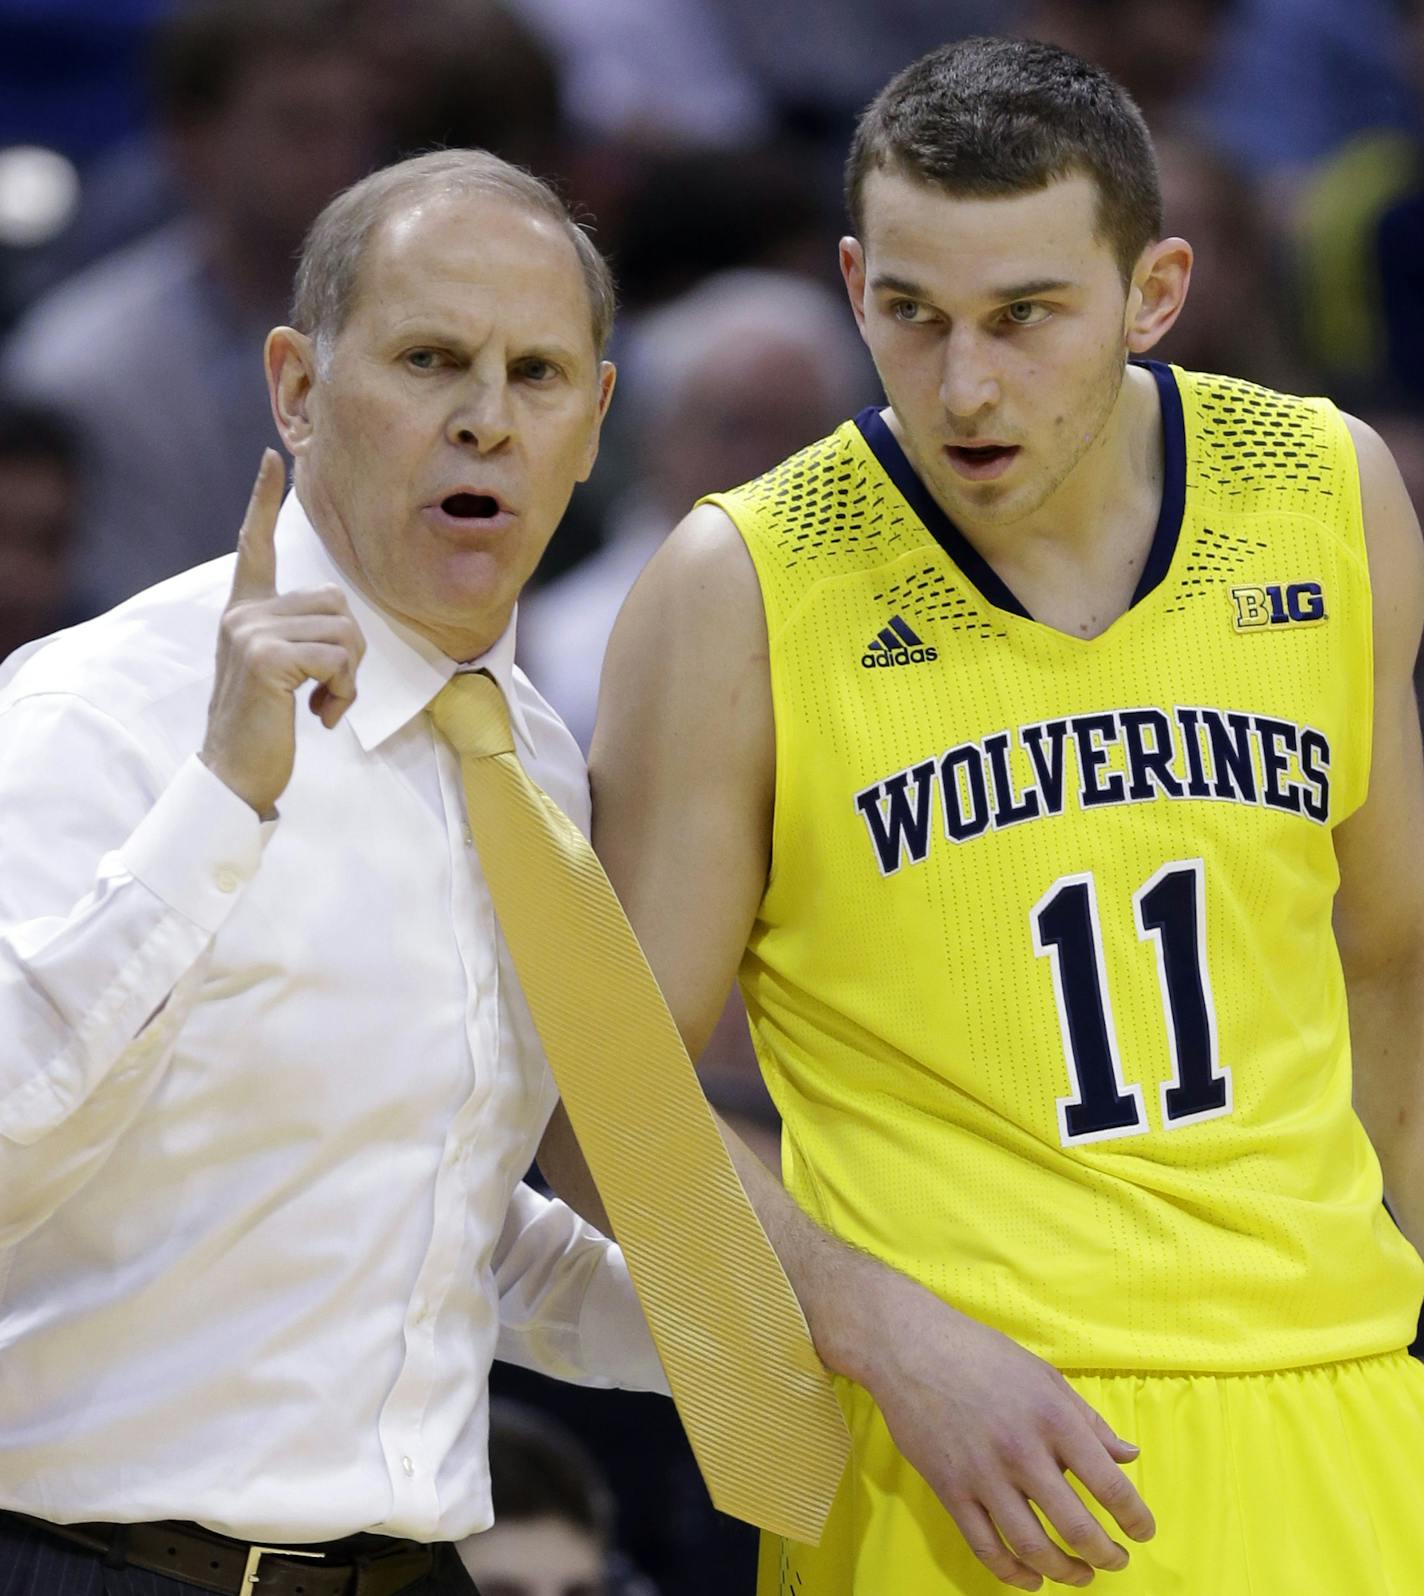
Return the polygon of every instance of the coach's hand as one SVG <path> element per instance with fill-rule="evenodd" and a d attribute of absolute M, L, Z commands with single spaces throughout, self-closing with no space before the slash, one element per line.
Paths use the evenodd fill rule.
<path fill-rule="evenodd" d="M 366 645 L 339 586 L 276 594 L 274 533 L 283 495 L 284 475 L 279 455 L 270 448 L 264 454 L 240 533 L 232 586 L 220 625 L 215 679 L 201 759 L 216 775 L 264 818 L 270 817 L 292 774 L 295 750 L 295 694 L 307 680 L 316 682 L 308 705 L 328 729 L 334 727 L 356 698 L 355 674 Z"/>
<path fill-rule="evenodd" d="M 1071 1586 L 1088 1584 L 1095 1569 L 1118 1570 L 1128 1564 L 1127 1550 L 1110 1538 L 1064 1476 L 1070 1472 L 1133 1540 L 1147 1540 L 1156 1531 L 1152 1515 L 1119 1465 L 1136 1457 L 1137 1447 L 1119 1438 L 1055 1369 L 1002 1334 L 956 1312 L 923 1288 L 899 1276 L 885 1282 L 895 1301 L 880 1304 L 901 1333 L 883 1339 L 862 1381 L 878 1402 L 897 1446 L 930 1484 L 983 1564 L 1005 1584 L 1028 1590 L 1040 1589 L 1042 1576 Z M 1077 1556 L 1069 1556 L 1049 1538 L 1031 1503 Z"/>

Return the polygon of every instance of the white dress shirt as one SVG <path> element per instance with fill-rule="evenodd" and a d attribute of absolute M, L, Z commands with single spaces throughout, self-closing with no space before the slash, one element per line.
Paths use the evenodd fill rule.
<path fill-rule="evenodd" d="M 300 1542 L 360 1531 L 453 1540 L 491 1523 L 486 1447 L 488 1369 L 494 1355 L 582 1382 L 666 1390 L 618 1248 L 520 1183 L 557 1099 L 470 841 L 457 762 L 422 711 L 456 667 L 433 647 L 374 609 L 340 576 L 293 495 L 276 530 L 280 590 L 340 583 L 368 643 L 352 708 L 329 733 L 298 698 L 295 775 L 267 824 L 198 762 L 232 557 L 193 569 L 10 661 L 0 676 L 0 1506 L 58 1521 L 190 1519 L 250 1540 Z M 589 812 L 585 770 L 574 741 L 513 664 L 513 626 L 478 663 L 502 685 L 525 769 L 585 831 Z"/>

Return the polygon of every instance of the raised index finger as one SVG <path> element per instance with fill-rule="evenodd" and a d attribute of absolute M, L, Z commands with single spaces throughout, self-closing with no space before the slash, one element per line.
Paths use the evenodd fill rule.
<path fill-rule="evenodd" d="M 269 447 L 264 454 L 239 534 L 237 556 L 229 602 L 274 597 L 276 570 L 274 532 L 283 497 L 284 477 L 280 455 Z"/>

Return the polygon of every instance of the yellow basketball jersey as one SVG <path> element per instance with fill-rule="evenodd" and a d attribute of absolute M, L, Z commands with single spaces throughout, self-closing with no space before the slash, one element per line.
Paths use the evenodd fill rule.
<path fill-rule="evenodd" d="M 815 1219 L 1063 1368 L 1252 1371 L 1355 1357 L 1406 1345 L 1414 1332 L 1424 1268 L 1384 1211 L 1379 1163 L 1351 1107 L 1346 996 L 1330 918 L 1338 877 L 1331 833 L 1365 798 L 1371 735 L 1371 610 L 1354 447 L 1333 406 L 1152 364 L 1163 411 L 1167 471 L 1157 534 L 1132 608 L 1088 642 L 1035 623 L 936 505 L 873 409 L 751 484 L 712 499 L 736 521 L 757 568 L 768 621 L 777 757 L 772 871 L 740 975 L 759 1056 L 784 1122 L 785 1179 Z"/>

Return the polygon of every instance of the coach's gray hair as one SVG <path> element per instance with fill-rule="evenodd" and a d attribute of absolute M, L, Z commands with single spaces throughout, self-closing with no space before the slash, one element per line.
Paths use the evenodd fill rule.
<path fill-rule="evenodd" d="M 336 196 L 316 218 L 305 239 L 295 279 L 291 325 L 313 339 L 321 365 L 352 312 L 367 246 L 381 224 L 402 208 L 439 195 L 481 193 L 502 197 L 561 224 L 575 250 L 589 297 L 595 349 L 601 358 L 611 333 L 616 303 L 611 270 L 587 232 L 554 189 L 531 173 L 484 150 L 461 149 L 431 152 L 376 171 Z"/>

